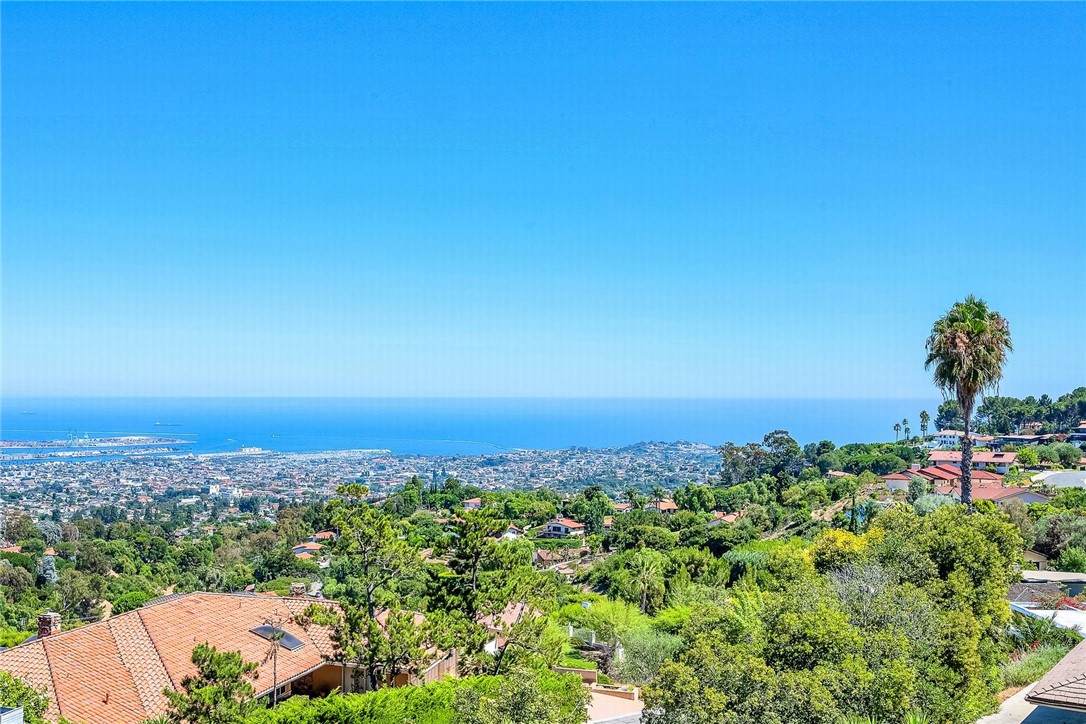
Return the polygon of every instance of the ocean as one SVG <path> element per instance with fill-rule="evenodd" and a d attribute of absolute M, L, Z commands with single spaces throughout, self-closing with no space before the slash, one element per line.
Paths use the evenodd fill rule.
<path fill-rule="evenodd" d="M 939 399 L 822 399 L 632 399 L 302 398 L 6 398 L 0 401 L 0 440 L 22 441 L 129 435 L 153 435 L 187 440 L 184 450 L 199 453 L 231 452 L 247 446 L 282 452 L 358 449 L 387 449 L 400 454 L 481 454 L 513 449 L 599 448 L 651 441 L 670 442 L 681 440 L 715 445 L 760 440 L 765 433 L 778 428 L 788 430 L 801 444 L 826 439 L 842 443 L 894 440 L 893 424 L 909 418 L 913 434 L 919 434 L 919 412 L 925 408 L 934 418 Z"/>

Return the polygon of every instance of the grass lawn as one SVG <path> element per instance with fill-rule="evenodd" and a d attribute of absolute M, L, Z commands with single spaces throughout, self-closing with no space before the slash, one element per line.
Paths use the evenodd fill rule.
<path fill-rule="evenodd" d="M 1003 674 L 1006 687 L 1022 687 L 1038 680 L 1061 660 L 1065 656 L 1069 649 L 1065 647 L 1056 645 L 1046 645 L 1025 653 L 1020 658 L 1003 665 Z"/>

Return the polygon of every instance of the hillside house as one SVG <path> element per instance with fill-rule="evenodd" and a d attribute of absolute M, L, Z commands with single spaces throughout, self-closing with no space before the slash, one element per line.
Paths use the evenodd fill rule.
<path fill-rule="evenodd" d="M 934 434 L 933 439 L 936 447 L 947 449 L 959 447 L 964 436 L 964 431 L 954 430 L 942 430 Z"/>
<path fill-rule="evenodd" d="M 996 471 L 1000 473 L 1006 473 L 1017 458 L 1017 453 L 1012 452 L 974 451 L 972 457 L 972 469 L 977 470 L 984 469 L 990 465 L 995 467 Z M 928 459 L 932 465 L 952 465 L 960 468 L 962 457 L 961 451 L 951 450 L 935 450 L 930 453 Z"/>
<path fill-rule="evenodd" d="M 573 536 L 584 537 L 586 531 L 584 524 L 567 518 L 555 518 L 546 524 L 544 531 L 541 536 L 545 538 L 561 538 Z"/>
<path fill-rule="evenodd" d="M 651 501 L 644 506 L 644 510 L 658 512 L 662 514 L 669 515 L 676 513 L 679 510 L 678 505 L 671 500 L 665 499 L 658 501 Z"/>
<path fill-rule="evenodd" d="M 338 688 L 346 692 L 355 690 L 353 667 L 332 661 L 336 654 L 330 628 L 311 623 L 303 627 L 295 619 L 314 603 L 334 608 L 336 604 L 302 595 L 286 598 L 242 594 L 194 593 L 164 597 L 135 610 L 67 631 L 60 631 L 60 614 L 47 613 L 39 617 L 39 633 L 32 640 L 0 652 L 0 668 L 44 691 L 50 702 L 46 717 L 53 722 L 62 717 L 86 724 L 134 724 L 165 714 L 167 703 L 163 689 L 179 690 L 183 678 L 196 672 L 190 656 L 198 644 L 207 642 L 221 651 L 240 651 L 245 660 L 259 663 L 253 682 L 257 698 L 268 696 L 275 688 L 280 699 L 296 694 L 322 696 Z M 419 666 L 435 661 L 417 677 L 401 673 L 388 683 L 393 686 L 433 682 L 456 672 L 456 654 L 431 651 Z M 274 661 L 268 654 L 272 644 L 269 635 L 282 631 Z"/>

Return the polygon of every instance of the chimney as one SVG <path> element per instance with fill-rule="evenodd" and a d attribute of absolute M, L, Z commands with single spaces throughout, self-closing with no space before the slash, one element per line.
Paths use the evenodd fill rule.
<path fill-rule="evenodd" d="M 307 585 L 303 582 L 292 582 L 290 585 L 290 597 L 301 597 L 306 595 L 307 591 Z"/>
<path fill-rule="evenodd" d="M 46 611 L 38 616 L 38 638 L 42 639 L 46 637 L 61 632 L 61 617 L 58 613 Z"/>

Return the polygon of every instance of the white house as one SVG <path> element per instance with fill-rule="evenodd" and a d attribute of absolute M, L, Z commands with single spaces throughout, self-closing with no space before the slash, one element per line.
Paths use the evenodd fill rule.
<path fill-rule="evenodd" d="M 547 523 L 543 536 L 549 538 L 558 538 L 572 536 L 585 536 L 585 524 L 566 518 L 557 518 Z"/>
<path fill-rule="evenodd" d="M 467 499 L 463 500 L 463 506 L 465 511 L 474 510 L 480 510 L 482 507 L 482 500 L 478 497 Z"/>
<path fill-rule="evenodd" d="M 945 449 L 959 447 L 965 432 L 956 430 L 942 430 L 934 434 L 934 440 L 936 447 Z"/>
<path fill-rule="evenodd" d="M 648 503 L 644 506 L 644 510 L 649 511 L 653 511 L 668 515 L 675 514 L 678 510 L 678 505 L 671 500 L 664 499 L 659 501 L 653 501 Z"/>

